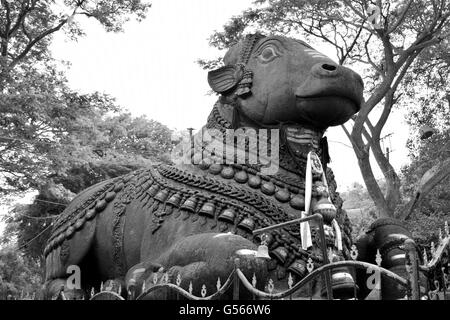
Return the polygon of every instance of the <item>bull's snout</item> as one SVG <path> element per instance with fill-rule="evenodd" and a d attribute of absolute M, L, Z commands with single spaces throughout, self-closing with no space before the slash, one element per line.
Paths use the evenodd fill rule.
<path fill-rule="evenodd" d="M 355 86 L 355 92 L 358 96 L 362 90 L 364 86 L 363 82 L 360 76 L 355 72 L 348 68 L 339 65 L 332 62 L 327 62 L 325 63 L 318 63 L 314 65 L 311 69 L 311 74 L 313 78 L 340 78 L 340 80 L 348 81 L 344 83 L 346 83 Z"/>
<path fill-rule="evenodd" d="M 328 96 L 335 95 L 345 97 L 353 101 L 359 109 L 363 99 L 362 95 L 363 89 L 363 82 L 360 76 L 355 72 L 350 69 L 331 62 L 321 62 L 312 66 L 309 77 L 304 82 L 296 91 L 296 95 L 299 97 L 318 96 Z"/>
<path fill-rule="evenodd" d="M 341 70 L 339 66 L 337 64 L 331 63 L 318 63 L 313 66 L 311 70 L 312 75 L 319 77 L 335 77 L 339 76 Z"/>
<path fill-rule="evenodd" d="M 338 65 L 331 61 L 323 61 L 313 65 L 307 78 L 295 91 L 299 116 L 303 122 L 306 122 L 318 127 L 325 127 L 337 125 L 344 123 L 354 114 L 358 112 L 363 102 L 363 83 L 361 77 L 355 72 L 348 68 Z"/>

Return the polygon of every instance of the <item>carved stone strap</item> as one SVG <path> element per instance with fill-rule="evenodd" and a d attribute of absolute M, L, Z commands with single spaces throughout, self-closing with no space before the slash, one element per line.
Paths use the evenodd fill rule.
<path fill-rule="evenodd" d="M 112 241 L 113 243 L 113 259 L 115 267 L 115 272 L 117 276 L 121 276 L 125 274 L 125 255 L 123 249 L 123 242 L 124 214 L 125 214 L 127 205 L 136 197 L 138 190 L 138 186 L 142 184 L 142 173 L 146 174 L 144 171 L 140 170 L 124 177 L 124 181 L 125 185 L 123 189 L 119 194 L 114 204 L 113 211 L 113 216 L 114 216 L 112 233 L 113 237 Z"/>
<path fill-rule="evenodd" d="M 257 34 L 253 34 L 247 35 L 244 41 L 244 45 L 242 50 L 241 51 L 240 60 L 239 62 L 244 64 L 245 65 L 247 64 L 250 58 L 252 52 L 256 43 L 261 39 L 265 37 L 265 36 L 259 33 L 255 33 Z"/>

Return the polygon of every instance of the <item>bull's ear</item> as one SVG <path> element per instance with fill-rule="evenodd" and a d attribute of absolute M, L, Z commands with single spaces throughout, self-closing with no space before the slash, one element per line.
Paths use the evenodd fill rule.
<path fill-rule="evenodd" d="M 231 65 L 225 66 L 215 70 L 208 72 L 208 82 L 211 88 L 216 92 L 222 94 L 226 93 L 230 91 L 236 87 L 242 79 L 244 74 L 244 69 L 242 65 L 238 64 L 239 65 Z"/>

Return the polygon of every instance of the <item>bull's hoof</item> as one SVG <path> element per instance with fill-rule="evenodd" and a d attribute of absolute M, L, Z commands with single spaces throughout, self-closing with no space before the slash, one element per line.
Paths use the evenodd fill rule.
<path fill-rule="evenodd" d="M 86 300 L 88 297 L 86 293 L 83 289 L 71 289 L 67 288 L 66 283 L 67 283 L 66 279 L 54 279 L 45 283 L 44 288 L 44 293 L 43 297 L 47 300 Z"/>

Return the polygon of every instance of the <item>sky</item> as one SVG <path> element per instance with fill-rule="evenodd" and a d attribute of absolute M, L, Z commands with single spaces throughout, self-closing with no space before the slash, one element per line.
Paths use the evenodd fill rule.
<path fill-rule="evenodd" d="M 144 114 L 174 129 L 182 130 L 191 127 L 199 130 L 204 124 L 216 98 L 207 94 L 209 87 L 206 80 L 206 71 L 201 69 L 195 61 L 200 58 L 215 58 L 224 54 L 208 45 L 208 38 L 216 30 L 221 30 L 222 26 L 234 15 L 251 6 L 252 0 L 153 0 L 147 18 L 140 23 L 131 21 L 125 25 L 125 32 L 117 34 L 106 33 L 102 27 L 92 19 L 80 17 L 75 18 L 85 27 L 86 36 L 75 42 L 68 41 L 63 34 L 58 34 L 53 43 L 52 50 L 55 58 L 71 62 L 71 67 L 67 73 L 72 88 L 84 92 L 100 91 L 110 94 L 116 98 L 118 103 L 136 116 Z M 327 131 L 332 161 L 331 166 L 335 172 L 339 188 L 343 191 L 355 181 L 363 183 L 355 155 L 341 127 L 335 127 Z M 391 139 L 394 151 L 391 155 L 391 162 L 397 171 L 408 160 L 405 146 L 408 135 L 408 129 L 401 113 L 393 113 L 382 134 L 394 133 Z M 314 47 L 335 60 L 335 52 L 331 47 L 319 44 Z M 376 172 L 376 176 L 381 178 L 381 172 Z"/>
<path fill-rule="evenodd" d="M 215 58 L 224 54 L 208 45 L 208 38 L 216 30 L 220 30 L 230 17 L 251 6 L 252 0 L 152 0 L 152 6 L 146 19 L 140 23 L 133 21 L 128 22 L 123 33 L 108 33 L 93 19 L 77 16 L 76 20 L 83 25 L 86 35 L 75 42 L 68 40 L 61 32 L 55 36 L 51 49 L 55 58 L 70 62 L 71 66 L 66 72 L 71 88 L 84 93 L 97 91 L 109 94 L 116 98 L 118 104 L 127 109 L 135 116 L 145 115 L 162 123 L 173 129 L 183 130 L 189 127 L 200 129 L 206 122 L 207 117 L 217 97 L 207 94 L 209 87 L 206 80 L 206 71 L 201 69 L 196 62 L 198 58 Z M 363 183 L 355 155 L 345 134 L 340 127 L 329 128 L 327 133 L 332 161 L 330 165 L 335 173 L 339 191 L 344 191 L 355 181 Z M 401 113 L 393 112 L 382 134 L 394 133 L 391 140 L 394 151 L 391 155 L 391 162 L 396 170 L 408 161 L 405 144 L 408 136 L 408 129 Z M 314 47 L 336 61 L 334 49 L 320 44 Z M 376 177 L 381 177 L 381 171 L 374 170 Z"/>

